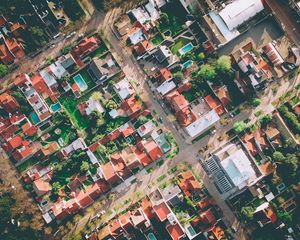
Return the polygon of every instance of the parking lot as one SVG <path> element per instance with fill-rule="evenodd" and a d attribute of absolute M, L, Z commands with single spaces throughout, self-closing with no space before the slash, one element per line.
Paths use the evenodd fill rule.
<path fill-rule="evenodd" d="M 247 43 L 251 41 L 254 45 L 255 48 L 259 50 L 260 49 L 265 45 L 273 40 L 279 40 L 284 35 L 283 32 L 278 24 L 275 19 L 271 16 L 269 16 L 264 20 L 256 25 L 250 28 L 248 31 L 234 39 L 219 49 L 218 52 L 221 55 L 225 54 L 229 54 L 237 50 L 243 46 Z"/>

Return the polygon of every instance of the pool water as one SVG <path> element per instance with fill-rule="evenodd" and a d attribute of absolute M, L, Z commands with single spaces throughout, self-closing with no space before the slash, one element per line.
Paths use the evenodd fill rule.
<path fill-rule="evenodd" d="M 196 234 L 196 233 L 193 227 L 192 226 L 188 226 L 187 228 L 191 236 L 197 235 Z"/>
<path fill-rule="evenodd" d="M 38 116 L 35 112 L 32 112 L 30 115 L 31 118 L 34 124 L 38 124 L 40 121 L 39 117 Z"/>
<path fill-rule="evenodd" d="M 78 74 L 72 78 L 74 79 L 74 80 L 79 87 L 82 92 L 86 90 L 88 87 L 88 86 L 80 74 Z"/>
<path fill-rule="evenodd" d="M 149 240 L 157 240 L 157 239 L 153 233 L 149 233 L 147 237 L 148 239 Z"/>
<path fill-rule="evenodd" d="M 187 44 L 180 49 L 179 48 L 179 52 L 182 56 L 183 55 L 189 52 L 193 49 L 193 47 L 192 43 L 189 43 Z"/>
<path fill-rule="evenodd" d="M 192 60 L 189 60 L 187 61 L 182 64 L 182 68 L 185 69 L 187 69 L 192 66 L 193 62 Z"/>
<path fill-rule="evenodd" d="M 61 107 L 60 103 L 58 102 L 56 103 L 51 105 L 51 110 L 54 112 L 58 111 Z"/>

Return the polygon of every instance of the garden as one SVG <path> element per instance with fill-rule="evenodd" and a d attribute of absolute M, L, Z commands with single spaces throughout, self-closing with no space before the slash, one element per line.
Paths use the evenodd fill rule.
<path fill-rule="evenodd" d="M 183 37 L 179 37 L 175 42 L 173 46 L 171 47 L 171 51 L 172 53 L 178 55 L 176 56 L 180 56 L 179 50 L 183 47 L 190 42 L 190 40 Z"/>

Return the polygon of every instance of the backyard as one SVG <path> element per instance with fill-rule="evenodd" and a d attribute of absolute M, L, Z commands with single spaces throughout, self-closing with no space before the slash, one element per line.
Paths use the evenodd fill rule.
<path fill-rule="evenodd" d="M 177 34 L 184 29 L 184 26 L 186 19 L 185 17 L 187 13 L 186 12 L 179 1 L 171 1 L 173 2 L 167 4 L 161 8 L 163 14 L 167 15 L 166 21 L 161 21 L 158 25 L 160 32 L 165 33 L 165 32 L 170 31 L 172 36 L 176 35 Z"/>
<path fill-rule="evenodd" d="M 178 56 L 180 55 L 179 50 L 180 49 L 190 42 L 191 41 L 185 38 L 181 37 L 177 39 L 174 44 L 171 48 L 171 52 L 174 54 L 178 55 Z"/>

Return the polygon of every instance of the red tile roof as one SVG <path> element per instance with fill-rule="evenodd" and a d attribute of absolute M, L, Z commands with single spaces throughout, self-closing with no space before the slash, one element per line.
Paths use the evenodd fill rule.
<path fill-rule="evenodd" d="M 145 149 L 152 161 L 155 161 L 163 156 L 163 154 L 161 150 L 155 142 L 153 139 L 152 141 L 148 142 L 145 144 L 144 145 Z"/>
<path fill-rule="evenodd" d="M 215 91 L 216 93 L 216 94 L 222 103 L 225 107 L 229 105 L 231 103 L 231 99 L 228 91 L 226 86 L 224 86 L 219 88 Z"/>
<path fill-rule="evenodd" d="M 107 162 L 107 163 L 101 166 L 101 169 L 103 173 L 105 179 L 108 183 L 113 184 L 119 180 L 119 178 L 115 171 L 111 162 Z"/>
<path fill-rule="evenodd" d="M 220 101 L 219 101 L 210 95 L 207 95 L 204 99 L 210 108 L 215 110 L 219 116 L 225 113 L 225 110 Z"/>
<path fill-rule="evenodd" d="M 119 217 L 119 221 L 122 227 L 126 230 L 127 230 L 131 227 L 133 226 L 131 220 L 130 221 L 131 215 L 131 214 L 128 210 L 127 212 L 123 214 Z"/>
<path fill-rule="evenodd" d="M 23 45 L 20 43 L 14 38 L 7 38 L 6 41 L 6 43 L 11 52 L 19 59 L 25 56 L 25 53 Z"/>
<path fill-rule="evenodd" d="M 189 103 L 184 96 L 177 91 L 174 91 L 166 95 L 166 99 L 168 100 L 175 112 L 177 112 L 184 109 L 184 108 L 188 107 Z"/>
<path fill-rule="evenodd" d="M 121 104 L 122 109 L 127 112 L 128 115 L 131 116 L 137 113 L 138 112 L 142 109 L 142 105 L 138 99 L 134 95 L 129 98 L 123 101 Z"/>
<path fill-rule="evenodd" d="M 0 60 L 6 65 L 8 65 L 14 62 L 15 58 L 4 43 L 2 44 L 0 44 Z"/>
<path fill-rule="evenodd" d="M 171 225 L 167 226 L 167 231 L 168 231 L 170 235 L 173 240 L 178 240 L 182 237 L 184 236 L 184 232 L 183 231 L 177 222 L 175 225 Z"/>
<path fill-rule="evenodd" d="M 23 141 L 23 139 L 21 135 L 16 135 L 18 136 L 15 136 L 8 141 L 7 140 L 7 144 L 6 144 L 9 152 L 10 151 L 11 151 L 21 146 Z"/>
<path fill-rule="evenodd" d="M 155 213 L 159 220 L 162 221 L 166 220 L 167 216 L 171 213 L 169 208 L 167 206 L 165 202 L 163 202 L 153 207 Z"/>
<path fill-rule="evenodd" d="M 152 219 L 154 216 L 152 204 L 148 197 L 144 197 L 141 201 L 140 205 L 141 207 L 141 208 L 145 214 L 148 218 L 148 219 Z"/>
<path fill-rule="evenodd" d="M 172 79 L 173 77 L 172 73 L 166 68 L 163 68 L 161 69 L 157 72 L 155 73 L 154 77 L 160 84 L 164 82 Z"/>
<path fill-rule="evenodd" d="M 120 235 L 122 232 L 123 231 L 120 223 L 118 219 L 114 219 L 109 225 L 109 229 L 112 235 L 116 237 Z"/>
<path fill-rule="evenodd" d="M 140 42 L 139 42 L 135 48 L 135 50 L 138 56 L 140 56 L 145 53 L 148 52 L 146 51 L 152 47 L 152 46 L 148 40 L 144 40 Z"/>
<path fill-rule="evenodd" d="M 184 92 L 188 92 L 192 87 L 192 84 L 189 82 L 188 82 L 184 84 L 177 89 L 177 90 L 180 94 Z"/>
<path fill-rule="evenodd" d="M 9 92 L 5 92 L 0 95 L 0 106 L 6 111 L 10 113 L 16 111 L 20 106 L 19 104 L 14 97 L 9 94 L 7 93 Z"/>
<path fill-rule="evenodd" d="M 84 208 L 88 206 L 94 202 L 92 198 L 83 190 L 82 190 L 75 194 L 76 199 L 80 205 L 80 206 Z"/>
<path fill-rule="evenodd" d="M 22 148 L 19 149 L 12 154 L 13 158 L 17 161 L 21 161 L 27 157 L 28 157 L 33 154 L 34 148 L 34 147 L 28 145 L 23 145 Z M 24 144 L 24 142 L 22 143 Z"/>
<path fill-rule="evenodd" d="M 202 185 L 193 175 L 191 171 L 185 171 L 187 172 L 180 173 L 178 176 L 178 184 L 179 186 L 186 196 L 190 196 L 191 193 L 199 191 L 202 189 Z"/>
<path fill-rule="evenodd" d="M 177 119 L 179 123 L 182 127 L 185 127 L 189 125 L 195 121 L 197 120 L 197 115 L 188 107 L 185 108 L 177 112 L 176 115 Z"/>

